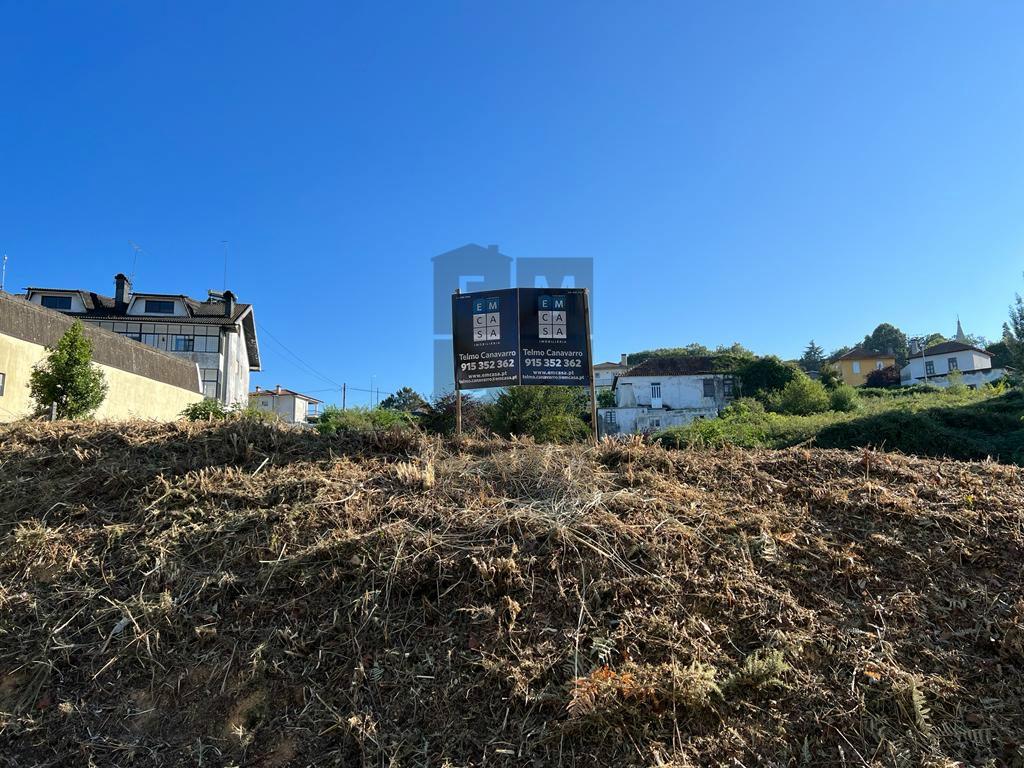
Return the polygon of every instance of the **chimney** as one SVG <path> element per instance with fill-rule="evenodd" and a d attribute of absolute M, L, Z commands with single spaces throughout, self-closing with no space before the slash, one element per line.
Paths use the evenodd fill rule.
<path fill-rule="evenodd" d="M 621 354 L 620 365 L 623 366 L 628 366 L 628 354 Z"/>
<path fill-rule="evenodd" d="M 122 273 L 118 273 L 115 277 L 115 304 L 118 309 L 122 309 L 126 308 L 131 294 L 132 285 L 129 279 Z"/>
<path fill-rule="evenodd" d="M 281 393 L 281 389 L 282 389 L 280 384 L 277 384 L 275 388 L 275 394 L 280 395 Z"/>
<path fill-rule="evenodd" d="M 260 393 L 261 391 L 261 387 L 258 385 L 255 386 L 255 391 L 256 393 Z"/>
<path fill-rule="evenodd" d="M 235 310 L 235 295 L 230 290 L 223 292 L 223 298 L 225 306 L 224 311 L 224 315 L 227 317 L 232 317 Z"/>

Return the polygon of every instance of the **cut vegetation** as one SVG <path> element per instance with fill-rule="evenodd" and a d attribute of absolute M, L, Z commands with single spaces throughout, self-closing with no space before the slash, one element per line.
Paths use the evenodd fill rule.
<path fill-rule="evenodd" d="M 1024 585 L 1024 494 L 1019 467 L 831 450 L 673 452 L 640 443 L 605 443 L 598 449 L 473 440 L 458 445 L 408 431 L 328 436 L 239 420 L 202 425 L 20 424 L 0 432 L 0 765 L 279 766 L 1019 765 L 1023 761 Z"/>

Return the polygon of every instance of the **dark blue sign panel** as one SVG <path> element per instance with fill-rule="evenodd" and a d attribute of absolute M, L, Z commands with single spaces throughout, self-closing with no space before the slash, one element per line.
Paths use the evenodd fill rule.
<path fill-rule="evenodd" d="M 589 349 L 586 297 L 584 289 L 520 288 L 519 293 L 519 330 L 521 362 L 520 380 L 523 385 L 559 385 L 584 386 L 590 383 L 591 363 Z"/>
<path fill-rule="evenodd" d="M 453 337 L 456 387 L 460 390 L 518 385 L 520 365 L 517 288 L 469 294 L 457 294 L 452 297 L 453 317 Z"/>

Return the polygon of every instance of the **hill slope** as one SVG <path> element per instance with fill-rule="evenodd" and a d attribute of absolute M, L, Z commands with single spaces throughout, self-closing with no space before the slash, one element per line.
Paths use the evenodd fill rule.
<path fill-rule="evenodd" d="M 842 451 L 672 452 L 637 444 L 596 450 L 471 441 L 463 449 L 405 434 L 341 440 L 238 421 L 220 426 L 21 425 L 0 430 L 0 765 L 125 765 L 610 766 L 663 764 L 900 765 L 1006 764 L 1024 759 L 1020 683 L 1024 665 L 1024 493 L 1020 468 Z"/>

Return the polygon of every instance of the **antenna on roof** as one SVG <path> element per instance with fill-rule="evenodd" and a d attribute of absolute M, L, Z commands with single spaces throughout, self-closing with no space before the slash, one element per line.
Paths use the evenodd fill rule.
<path fill-rule="evenodd" d="M 223 286 L 222 290 L 227 291 L 227 282 L 228 260 L 228 240 L 222 240 L 221 243 L 223 247 L 224 257 L 224 267 Z"/>
<path fill-rule="evenodd" d="M 136 271 L 138 256 L 145 253 L 143 249 L 137 243 L 130 239 L 129 242 L 134 251 L 132 270 L 129 280 L 130 283 L 134 284 L 135 280 Z"/>
<path fill-rule="evenodd" d="M 6 278 L 6 269 L 8 257 L 5 253 L 2 258 L 2 269 L 0 269 L 0 292 L 4 291 L 4 287 Z"/>

